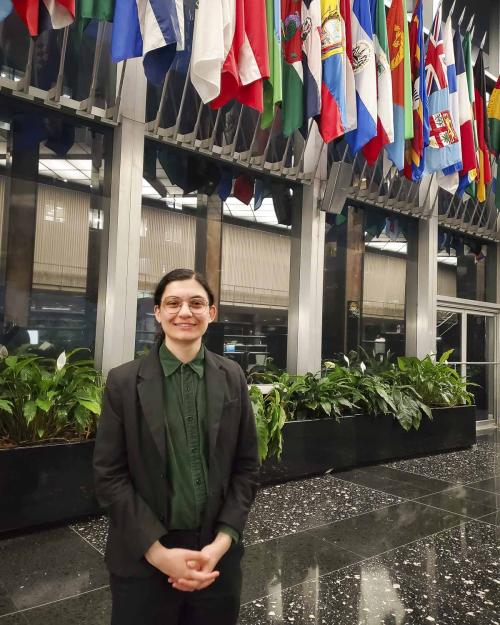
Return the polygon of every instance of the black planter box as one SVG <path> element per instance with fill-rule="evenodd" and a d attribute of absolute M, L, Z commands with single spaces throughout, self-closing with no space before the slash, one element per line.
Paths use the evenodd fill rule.
<path fill-rule="evenodd" d="M 374 417 L 366 415 L 346 416 L 338 423 L 330 419 L 289 422 L 284 425 L 282 462 L 270 458 L 262 465 L 260 478 L 262 484 L 275 483 L 321 474 L 330 469 L 338 470 L 361 465 L 469 447 L 476 442 L 475 407 L 466 407 L 434 409 L 434 421 L 424 418 L 418 431 L 405 432 L 395 420 L 389 417 Z M 0 450 L 0 533 L 56 522 L 68 521 L 101 512 L 94 494 L 92 460 L 94 440 L 84 442 L 37 446 Z"/>
<path fill-rule="evenodd" d="M 80 517 L 99 513 L 100 509 L 94 495 L 92 460 L 94 440 L 82 442 L 24 447 L 0 450 L 0 532 L 8 531 L 61 521 L 66 521 Z"/>
<path fill-rule="evenodd" d="M 476 441 L 475 406 L 462 406 L 453 408 L 437 408 L 432 410 L 433 420 L 423 417 L 419 430 L 404 431 L 393 417 L 363 415 L 345 416 L 338 422 L 332 419 L 323 419 L 286 422 L 283 431 L 283 450 L 281 461 L 272 458 L 265 461 L 261 469 L 260 484 L 277 483 L 321 474 L 330 469 L 339 470 L 357 466 L 471 447 Z"/>

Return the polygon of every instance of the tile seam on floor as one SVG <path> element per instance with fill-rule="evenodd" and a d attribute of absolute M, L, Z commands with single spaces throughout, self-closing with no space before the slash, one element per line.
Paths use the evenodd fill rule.
<path fill-rule="evenodd" d="M 442 482 L 446 484 L 453 485 L 453 482 L 439 478 L 434 477 L 430 478 L 424 475 L 393 467 L 386 464 L 382 464 L 378 465 L 368 465 L 354 468 L 354 470 L 359 470 L 366 473 L 370 473 L 370 466 L 377 467 L 381 467 L 390 469 L 395 471 L 399 471 L 405 474 L 415 475 L 419 477 L 423 477 L 427 479 L 434 480 Z M 394 479 L 392 478 L 385 478 L 388 479 Z M 393 481 L 398 481 L 397 479 Z"/>
<path fill-rule="evenodd" d="M 105 585 L 100 587 L 81 592 L 81 593 L 58 599 L 26 608 L 23 608 L 14 612 L 11 612 L 6 614 L 0 615 L 0 620 L 7 617 L 25 613 L 26 612 L 58 603 L 83 596 L 97 591 L 105 589 L 109 587 L 109 585 Z"/>
<path fill-rule="evenodd" d="M 102 552 L 85 538 L 84 536 L 73 527 L 70 525 L 68 525 L 69 529 L 70 529 L 76 534 L 86 543 L 94 550 L 103 558 L 104 557 L 104 553 Z"/>
<path fill-rule="evenodd" d="M 361 486 L 370 490 L 383 494 L 387 496 L 397 497 L 397 498 L 402 500 L 403 501 L 408 501 L 409 499 L 410 498 L 399 496 L 401 495 L 395 495 L 382 490 L 354 482 L 351 481 L 340 477 L 335 476 L 335 478 L 346 483 L 353 484 L 357 486 Z"/>
<path fill-rule="evenodd" d="M 318 529 L 336 523 L 348 520 L 349 519 L 356 518 L 365 514 L 369 514 L 373 512 L 384 510 L 393 506 L 400 505 L 400 503 L 393 503 L 388 505 L 359 513 L 355 515 L 332 521 L 315 526 L 302 529 L 295 532 L 284 534 L 256 542 L 248 543 L 244 543 L 245 547 L 249 547 L 256 544 L 261 544 L 282 538 L 284 538 L 306 532 Z"/>
<path fill-rule="evenodd" d="M 485 478 L 478 480 L 474 480 L 470 482 L 464 483 L 464 485 L 470 486 L 475 483 L 477 483 L 491 479 L 499 479 L 500 481 L 500 474 L 495 473 L 495 474 L 487 478 Z"/>
<path fill-rule="evenodd" d="M 427 507 L 451 514 L 473 521 L 477 520 L 476 518 L 467 516 L 467 515 L 456 512 L 455 512 L 441 508 L 415 500 L 411 500 L 412 502 L 417 503 L 418 503 Z M 495 512 L 497 510 L 492 510 L 492 511 L 483 516 L 487 516 L 487 514 L 491 514 Z"/>
<path fill-rule="evenodd" d="M 438 535 L 455 529 L 458 526 L 453 526 L 428 535 L 398 546 L 381 553 L 370 556 L 362 556 L 354 552 L 353 553 L 361 558 L 359 562 L 346 565 L 335 570 L 318 576 L 316 579 L 320 579 L 327 575 L 331 575 L 348 568 L 382 556 L 412 544 Z M 272 596 L 272 594 L 262 596 L 247 602 L 241 604 L 242 607 L 261 600 Z M 309 582 L 305 581 L 289 586 L 284 590 L 289 590 L 293 588 L 298 587 L 305 583 Z"/>

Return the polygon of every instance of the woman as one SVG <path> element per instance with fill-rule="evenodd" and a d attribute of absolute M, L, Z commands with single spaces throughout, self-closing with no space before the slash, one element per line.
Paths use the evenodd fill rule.
<path fill-rule="evenodd" d="M 175 269 L 161 279 L 154 294 L 154 314 L 162 329 L 162 340 L 144 357 L 117 367 L 109 372 L 94 453 L 94 466 L 97 497 L 110 516 L 110 526 L 105 558 L 110 574 L 112 601 L 112 625 L 234 625 L 238 619 L 241 585 L 242 532 L 255 494 L 258 465 L 255 425 L 244 374 L 237 364 L 207 350 L 201 340 L 216 315 L 212 291 L 202 276 L 188 269 Z"/>

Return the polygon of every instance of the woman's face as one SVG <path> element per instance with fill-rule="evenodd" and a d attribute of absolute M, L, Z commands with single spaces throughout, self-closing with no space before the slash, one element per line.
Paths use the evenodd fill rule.
<path fill-rule="evenodd" d="M 186 280 L 180 280 L 169 283 L 163 293 L 160 306 L 154 306 L 155 318 L 160 324 L 167 338 L 176 342 L 190 342 L 198 341 L 205 333 L 209 324 L 216 317 L 216 306 L 209 306 L 208 295 L 203 286 L 193 278 Z"/>

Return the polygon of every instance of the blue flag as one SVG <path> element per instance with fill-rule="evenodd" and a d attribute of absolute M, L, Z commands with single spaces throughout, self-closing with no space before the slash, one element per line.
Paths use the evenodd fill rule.
<path fill-rule="evenodd" d="M 162 84 L 177 50 L 184 50 L 184 17 L 183 4 L 181 0 L 120 0 L 115 6 L 111 54 L 113 61 L 118 62 L 130 58 L 142 56 L 145 74 L 148 80 L 154 84 Z"/>
<path fill-rule="evenodd" d="M 429 145 L 426 150 L 426 173 L 440 172 L 453 166 L 455 172 L 461 169 L 462 163 L 460 138 L 455 128 L 451 107 L 448 77 L 448 72 L 441 24 L 442 7 L 440 7 L 435 16 L 432 30 L 429 37 L 426 59 L 426 86 L 429 99 L 429 120 L 430 134 Z M 451 170 L 447 169 L 448 175 Z"/>
<path fill-rule="evenodd" d="M 0 0 L 0 21 L 3 21 L 12 12 L 13 6 L 11 0 Z"/>
<path fill-rule="evenodd" d="M 356 153 L 377 134 L 377 80 L 375 56 L 373 38 L 373 27 L 369 0 L 354 0 L 352 8 L 351 22 L 352 28 L 353 66 L 356 91 L 357 129 L 346 133 L 345 138 L 352 153 Z"/>

